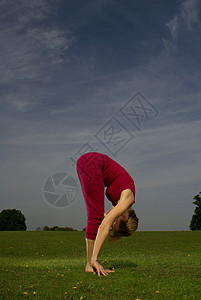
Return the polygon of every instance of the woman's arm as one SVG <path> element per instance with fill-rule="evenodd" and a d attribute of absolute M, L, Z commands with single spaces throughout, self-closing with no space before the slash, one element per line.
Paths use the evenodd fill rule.
<path fill-rule="evenodd" d="M 103 267 L 97 262 L 99 253 L 105 240 L 106 239 L 109 232 L 109 230 L 115 220 L 125 212 L 131 205 L 132 202 L 133 204 L 133 199 L 131 195 L 130 190 L 124 190 L 121 194 L 120 200 L 119 200 L 117 205 L 111 209 L 111 211 L 106 215 L 101 224 L 99 227 L 95 241 L 93 251 L 91 262 L 92 267 L 96 269 L 98 273 L 99 277 L 101 272 L 105 277 L 107 275 Z"/>
<path fill-rule="evenodd" d="M 106 216 L 114 207 L 113 205 L 105 214 L 104 212 L 104 217 L 106 217 Z"/>
<path fill-rule="evenodd" d="M 87 239 L 86 240 L 86 246 L 87 258 L 87 262 L 85 270 L 87 272 L 92 272 L 93 270 L 92 265 L 91 267 L 91 262 L 92 256 L 94 245 L 95 240 Z M 112 206 L 105 214 L 104 212 L 104 218 L 114 207 Z"/>

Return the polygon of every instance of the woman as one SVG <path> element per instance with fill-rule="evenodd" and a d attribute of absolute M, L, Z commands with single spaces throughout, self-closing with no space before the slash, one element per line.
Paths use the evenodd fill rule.
<path fill-rule="evenodd" d="M 82 155 L 77 161 L 76 167 L 86 205 L 87 215 L 87 224 L 85 233 L 87 256 L 87 264 L 85 270 L 87 272 L 92 272 L 95 274 L 107 276 L 109 273 L 114 271 L 106 269 L 98 263 L 98 256 L 104 242 L 108 235 L 111 225 L 113 230 L 113 235 L 111 236 L 111 240 L 116 240 L 123 236 L 129 236 L 137 229 L 138 223 L 138 219 L 135 214 L 134 210 L 131 210 L 131 206 L 135 201 L 135 186 L 133 180 L 126 170 L 111 158 L 104 154 L 96 152 L 90 152 Z M 114 205 L 104 214 L 104 187 L 107 187 L 105 194 L 110 202 Z"/>

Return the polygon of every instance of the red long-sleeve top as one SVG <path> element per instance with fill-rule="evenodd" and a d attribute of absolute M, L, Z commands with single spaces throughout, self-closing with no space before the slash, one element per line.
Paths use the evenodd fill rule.
<path fill-rule="evenodd" d="M 85 238 L 95 240 L 99 225 L 100 225 L 104 217 L 104 188 L 107 187 L 105 193 L 108 200 L 112 202 L 113 206 L 115 206 L 120 198 L 121 192 L 126 189 L 131 189 L 135 196 L 135 188 L 134 181 L 126 170 L 120 165 L 115 161 L 108 156 L 104 154 L 96 152 L 90 152 L 82 155 L 77 161 L 76 168 L 86 205 L 87 215 L 87 224 L 85 234 Z"/>

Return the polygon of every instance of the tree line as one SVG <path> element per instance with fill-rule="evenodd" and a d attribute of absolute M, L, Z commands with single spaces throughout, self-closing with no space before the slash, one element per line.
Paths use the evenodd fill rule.
<path fill-rule="evenodd" d="M 1 211 L 0 216 L 0 231 L 26 231 L 27 229 L 26 222 L 26 218 L 25 217 L 20 210 L 12 209 L 5 209 Z M 193 199 L 193 204 L 196 205 L 194 212 L 194 213 L 190 222 L 189 229 L 193 231 L 196 230 L 201 230 L 201 192 L 198 193 L 200 194 L 195 195 Z M 62 227 L 56 226 L 50 227 L 46 225 L 42 229 L 39 227 L 36 228 L 36 230 L 51 231 L 79 231 L 70 227 Z M 84 231 L 87 229 L 85 228 L 82 230 Z"/>
<path fill-rule="evenodd" d="M 0 231 L 26 231 L 27 229 L 26 223 L 26 219 L 25 217 L 20 210 L 12 209 L 5 209 L 1 211 L 0 216 Z M 70 227 L 63 227 L 55 226 L 51 227 L 47 226 L 44 226 L 43 229 L 45 231 L 79 231 Z M 35 230 L 41 230 L 41 228 L 39 227 Z"/>
<path fill-rule="evenodd" d="M 55 226 L 51 227 L 47 226 L 44 226 L 43 229 L 43 231 L 79 231 L 75 229 L 74 229 L 71 227 L 63 227 Z M 39 230 L 39 228 L 35 229 L 38 230 Z"/>

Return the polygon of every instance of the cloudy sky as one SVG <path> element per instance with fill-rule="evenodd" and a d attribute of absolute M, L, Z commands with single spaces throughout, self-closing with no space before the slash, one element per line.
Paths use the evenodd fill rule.
<path fill-rule="evenodd" d="M 194 210 L 193 197 L 201 191 L 201 140 L 200 136 L 201 82 L 201 35 L 200 0 L 167 1 L 149 0 L 124 1 L 120 0 L 67 1 L 35 0 L 1 0 L 0 5 L 0 124 L 1 131 L 0 148 L 1 190 L 0 209 L 13 208 L 21 210 L 25 216 L 28 230 L 34 230 L 38 227 L 51 226 L 70 226 L 81 231 L 86 225 L 86 209 L 74 163 L 81 153 L 92 151 L 105 153 L 124 167 L 134 179 L 136 187 L 136 202 L 133 206 L 140 220 L 139 230 L 187 230 Z M 44 187 L 49 178 L 58 179 L 61 173 L 66 175 L 67 181 L 75 182 L 74 191 L 78 188 L 76 196 L 69 204 L 59 207 L 44 195 Z M 61 196 L 67 194 L 64 185 L 59 184 L 55 189 L 55 194 Z M 109 209 L 111 205 L 105 197 L 105 209 Z"/>

